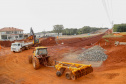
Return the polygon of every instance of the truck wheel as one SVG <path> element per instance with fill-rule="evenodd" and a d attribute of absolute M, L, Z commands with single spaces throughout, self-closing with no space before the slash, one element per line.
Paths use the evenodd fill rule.
<path fill-rule="evenodd" d="M 20 52 L 22 52 L 22 49 L 20 49 Z"/>
<path fill-rule="evenodd" d="M 29 47 L 26 47 L 26 50 L 29 50 Z"/>
<path fill-rule="evenodd" d="M 32 55 L 29 55 L 29 59 L 28 57 L 29 61 L 30 65 L 32 62 Z"/>
<path fill-rule="evenodd" d="M 35 70 L 36 68 L 36 70 L 40 67 L 40 63 L 38 58 L 34 57 L 33 58 L 33 66 Z"/>

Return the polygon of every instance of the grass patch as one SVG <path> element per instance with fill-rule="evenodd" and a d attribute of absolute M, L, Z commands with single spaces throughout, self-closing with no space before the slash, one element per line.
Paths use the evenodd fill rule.
<path fill-rule="evenodd" d="M 90 37 L 91 36 L 82 36 L 78 38 Z"/>
<path fill-rule="evenodd" d="M 126 35 L 126 32 L 120 32 L 121 35 Z"/>
<path fill-rule="evenodd" d="M 105 35 L 101 38 L 105 38 L 116 37 L 124 37 L 122 35 L 118 35 L 108 34 L 110 35 Z"/>
<path fill-rule="evenodd" d="M 103 39 L 107 42 L 109 42 L 109 40 L 105 39 Z"/>

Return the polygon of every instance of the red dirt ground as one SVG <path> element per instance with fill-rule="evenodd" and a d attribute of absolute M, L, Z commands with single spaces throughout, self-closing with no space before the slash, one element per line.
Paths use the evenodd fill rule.
<path fill-rule="evenodd" d="M 33 50 L 33 49 L 22 51 L 24 52 L 18 53 L 11 53 L 1 56 L 0 57 L 0 82 L 1 84 L 6 83 L 11 84 L 47 84 L 78 84 L 76 83 L 83 84 L 105 84 L 126 84 L 126 79 L 125 81 L 126 75 L 126 57 L 125 46 L 114 46 L 114 41 L 116 40 L 121 41 L 125 41 L 126 36 L 118 38 L 105 38 L 110 41 L 108 43 L 107 41 L 105 46 L 105 41 L 106 40 L 102 39 L 98 42 L 96 43 L 99 44 L 100 42 L 101 47 L 105 48 L 107 50 L 106 53 L 108 55 L 108 59 L 104 62 L 102 66 L 97 68 L 94 68 L 94 72 L 85 76 L 82 77 L 74 81 L 72 80 L 68 80 L 65 78 L 65 74 L 62 75 L 64 76 L 58 77 L 55 75 L 56 71 L 55 69 L 47 67 L 42 66 L 40 69 L 36 70 L 34 70 L 32 65 L 28 63 L 28 56 L 32 54 Z M 81 47 L 72 47 L 71 45 L 69 46 L 59 45 L 51 46 L 47 46 L 49 55 L 55 60 L 59 60 L 63 57 L 65 53 L 69 53 L 70 51 L 74 52 L 81 49 L 83 44 L 81 44 Z M 7 48 L 6 50 L 10 51 L 11 50 Z M 78 44 L 79 46 L 79 41 Z"/>
<path fill-rule="evenodd" d="M 90 37 L 76 38 L 66 39 L 58 40 L 58 43 L 61 43 L 59 44 L 63 43 L 68 46 L 77 47 L 90 46 L 90 45 L 95 43 L 95 42 L 99 41 L 104 34 L 99 34 L 101 35 L 98 35 Z"/>
<path fill-rule="evenodd" d="M 126 46 L 122 45 L 115 46 L 114 43 L 115 41 L 126 42 L 126 36 L 122 36 L 124 37 L 120 37 L 116 38 L 118 37 L 111 38 L 107 38 L 103 39 L 103 38 L 96 44 L 100 44 L 100 46 L 107 50 L 106 53 L 108 56 L 108 58 L 103 64 L 99 70 L 105 70 L 118 68 L 122 67 L 126 67 L 126 53 L 125 49 L 126 51 Z M 107 42 L 104 40 L 108 40 L 110 42 Z M 106 44 L 105 46 L 105 41 L 106 43 Z"/>
<path fill-rule="evenodd" d="M 58 44 L 62 44 L 63 42 L 63 45 L 67 46 L 76 47 L 91 46 L 90 45 L 95 43 L 101 39 L 101 37 L 105 34 L 102 34 L 98 35 L 90 37 L 77 38 L 63 39 L 58 39 L 58 40 L 54 37 L 50 37 L 46 39 L 41 41 L 39 45 L 44 46 L 53 46 Z"/>
<path fill-rule="evenodd" d="M 10 47 L 12 45 L 10 44 L 14 42 L 12 41 L 13 42 L 9 41 L 0 41 L 0 45 L 4 47 Z"/>

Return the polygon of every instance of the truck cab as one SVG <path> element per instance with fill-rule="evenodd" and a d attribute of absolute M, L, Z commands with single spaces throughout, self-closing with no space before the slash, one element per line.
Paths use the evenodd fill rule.
<path fill-rule="evenodd" d="M 11 51 L 16 52 L 21 52 L 22 50 L 22 43 L 16 42 L 14 43 L 12 43 L 11 46 Z"/>

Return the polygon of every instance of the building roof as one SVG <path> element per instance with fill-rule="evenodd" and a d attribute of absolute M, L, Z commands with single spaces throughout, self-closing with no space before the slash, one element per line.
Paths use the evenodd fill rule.
<path fill-rule="evenodd" d="M 3 27 L 5 28 L 1 28 L 0 31 L 24 31 L 22 29 L 18 29 L 13 27 Z"/>

